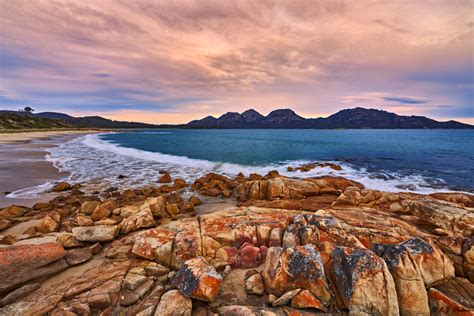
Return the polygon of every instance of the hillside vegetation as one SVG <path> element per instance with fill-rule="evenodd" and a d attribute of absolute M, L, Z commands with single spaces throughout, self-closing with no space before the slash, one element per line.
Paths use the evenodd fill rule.
<path fill-rule="evenodd" d="M 18 111 L 0 110 L 0 117 L 2 117 L 2 122 L 0 122 L 0 129 L 25 129 L 48 128 L 103 128 L 107 129 L 126 128 L 163 128 L 176 127 L 169 125 L 158 125 L 136 122 L 118 121 L 112 120 L 97 116 L 74 117 L 63 113 L 51 112 L 44 112 L 35 114 L 22 111 Z"/>
<path fill-rule="evenodd" d="M 11 113 L 2 113 L 0 116 L 0 130 L 10 130 L 33 129 L 45 129 L 68 128 L 72 128 L 73 126 L 61 120 L 48 118 L 36 117 L 25 115 L 19 115 Z"/>

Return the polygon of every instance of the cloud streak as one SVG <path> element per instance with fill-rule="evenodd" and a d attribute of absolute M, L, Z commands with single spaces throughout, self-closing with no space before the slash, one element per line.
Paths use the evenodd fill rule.
<path fill-rule="evenodd" d="M 370 103 L 388 101 L 390 105 L 399 104 L 405 105 L 406 104 L 410 105 L 417 104 L 423 105 L 425 104 L 429 104 L 431 100 L 426 98 L 410 96 L 400 95 L 393 95 L 385 93 L 376 92 L 374 93 L 366 93 L 361 95 L 351 96 L 345 96 L 341 97 L 342 101 L 348 103 Z"/>
<path fill-rule="evenodd" d="M 128 1 L 118 0 L 50 1 L 46 0 L 24 1 L 0 0 L 0 35 L 1 57 L 0 89 L 4 92 L 0 107 L 16 107 L 17 101 L 26 101 L 40 109 L 108 113 L 112 111 L 129 119 L 145 117 L 143 111 L 193 115 L 239 111 L 252 106 L 263 113 L 277 107 L 291 107 L 300 112 L 316 116 L 329 114 L 344 107 L 378 103 L 378 107 L 417 106 L 415 114 L 436 114 L 429 107 L 448 103 L 455 106 L 438 115 L 458 117 L 469 114 L 473 95 L 458 86 L 472 86 L 473 20 L 470 1 L 366 1 L 229 1 Z M 377 97 L 371 91 L 383 91 Z"/>

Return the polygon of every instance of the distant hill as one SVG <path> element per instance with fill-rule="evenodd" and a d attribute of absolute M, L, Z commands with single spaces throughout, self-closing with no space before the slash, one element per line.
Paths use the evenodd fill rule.
<path fill-rule="evenodd" d="M 35 117 L 39 117 L 55 119 L 60 119 L 65 120 L 69 119 L 73 119 L 75 118 L 67 114 L 54 112 L 42 112 L 40 113 L 34 114 Z"/>
<path fill-rule="evenodd" d="M 183 127 L 188 128 L 273 128 L 280 129 L 301 128 L 324 129 L 469 129 L 474 128 L 474 126 L 454 121 L 441 122 L 422 116 L 403 116 L 393 113 L 381 110 L 373 109 L 358 108 L 342 110 L 326 118 L 307 119 L 300 116 L 290 109 L 282 109 L 276 110 L 265 116 L 252 109 L 246 111 L 241 114 L 234 112 L 229 112 L 217 118 L 210 116 L 200 120 L 195 120 L 190 122 Z"/>
<path fill-rule="evenodd" d="M 390 128 L 413 129 L 457 129 L 474 128 L 474 126 L 454 121 L 441 122 L 422 116 L 403 116 L 393 113 L 385 111 L 373 109 L 366 109 L 358 107 L 358 108 L 342 110 L 326 118 L 315 121 L 318 128 L 344 128 L 361 129 L 365 128 L 380 129 Z"/>
<path fill-rule="evenodd" d="M 10 129 L 45 128 L 70 127 L 81 128 L 160 128 L 177 127 L 173 125 L 156 125 L 143 123 L 120 121 L 111 120 L 98 116 L 74 117 L 63 113 L 51 112 L 45 112 L 34 114 L 33 113 L 29 114 L 24 112 L 10 111 L 0 111 L 0 129 Z"/>
<path fill-rule="evenodd" d="M 24 115 L 19 115 L 12 113 L 0 113 L 0 131 L 3 129 L 13 130 L 16 129 L 43 129 L 66 128 L 72 128 L 73 126 L 61 120 L 47 118 L 41 117 L 36 117 Z"/>
<path fill-rule="evenodd" d="M 134 122 L 122 121 L 117 121 L 108 119 L 98 116 L 73 117 L 63 113 L 47 112 L 41 113 L 35 114 L 35 116 L 60 119 L 76 127 L 83 127 L 106 128 L 156 128 L 158 125 L 151 124 Z"/>

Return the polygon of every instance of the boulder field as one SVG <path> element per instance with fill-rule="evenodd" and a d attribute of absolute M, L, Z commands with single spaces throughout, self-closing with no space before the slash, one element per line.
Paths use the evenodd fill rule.
<path fill-rule="evenodd" d="M 444 193 L 425 195 L 367 190 L 362 184 L 339 177 L 306 178 L 302 179 L 283 177 L 274 171 L 264 176 L 252 174 L 247 177 L 241 174 L 232 179 L 212 172 L 189 185 L 184 180 L 175 179 L 173 185 L 161 184 L 173 182 L 171 176 L 164 172 L 157 186 L 123 191 L 108 188 L 90 196 L 81 191 L 82 186 L 60 183 L 53 191 L 61 195 L 46 203 L 37 203 L 32 208 L 13 206 L 0 209 L 0 315 L 312 315 L 318 313 L 388 315 L 474 315 L 474 197 L 468 194 Z M 211 207 L 217 211 L 206 212 Z"/>

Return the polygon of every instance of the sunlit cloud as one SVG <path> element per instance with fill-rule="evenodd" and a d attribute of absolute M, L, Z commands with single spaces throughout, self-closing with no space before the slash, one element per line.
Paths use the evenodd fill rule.
<path fill-rule="evenodd" d="M 157 118 L 168 118 L 174 122 L 185 122 L 191 117 L 255 108 L 265 114 L 275 108 L 290 107 L 300 113 L 311 115 L 328 115 L 346 107 L 369 106 L 406 112 L 411 110 L 428 116 L 465 118 L 474 117 L 472 87 L 474 80 L 473 50 L 474 26 L 471 1 L 266 1 L 132 1 L 113 0 L 53 1 L 45 0 L 23 1 L 0 0 L 0 108 L 16 108 L 19 103 L 32 105 L 39 110 L 75 111 L 105 115 L 116 118 Z"/>

